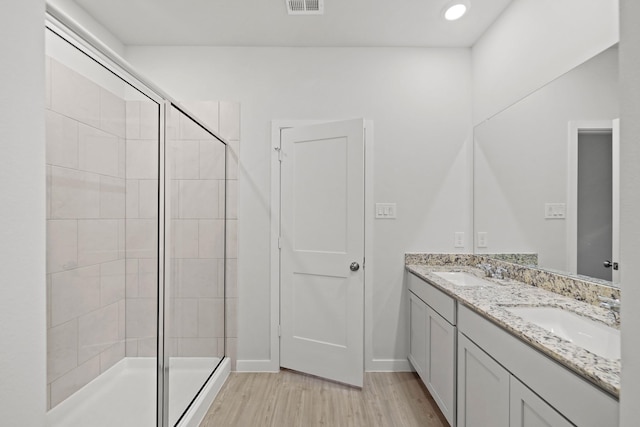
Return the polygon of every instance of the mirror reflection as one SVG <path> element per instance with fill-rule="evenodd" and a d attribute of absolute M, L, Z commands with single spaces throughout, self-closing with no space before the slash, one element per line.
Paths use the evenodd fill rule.
<path fill-rule="evenodd" d="M 617 283 L 617 271 L 613 269 L 618 253 L 618 144 L 617 119 L 619 115 L 618 88 L 618 50 L 616 45 L 604 51 L 474 128 L 474 208 L 475 254 L 532 254 L 522 263 L 535 264 L 540 268 Z M 612 265 L 608 268 L 603 264 L 607 259 Z"/>

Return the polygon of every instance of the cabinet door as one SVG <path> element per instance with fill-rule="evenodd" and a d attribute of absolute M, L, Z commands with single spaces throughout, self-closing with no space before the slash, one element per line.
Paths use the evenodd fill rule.
<path fill-rule="evenodd" d="M 568 421 L 553 408 L 533 392 L 516 378 L 511 375 L 510 384 L 510 427 L 570 427 L 574 425 Z"/>
<path fill-rule="evenodd" d="M 448 322 L 431 308 L 427 306 L 427 387 L 450 425 L 454 426 L 455 402 L 455 356 L 456 328 Z"/>
<path fill-rule="evenodd" d="M 411 292 L 409 292 L 410 300 L 410 346 L 409 359 L 413 366 L 424 382 L 426 382 L 427 356 L 427 334 L 426 329 L 427 305 Z"/>
<path fill-rule="evenodd" d="M 509 381 L 510 373 L 462 334 L 458 332 L 458 378 L 457 427 L 509 427 Z"/>

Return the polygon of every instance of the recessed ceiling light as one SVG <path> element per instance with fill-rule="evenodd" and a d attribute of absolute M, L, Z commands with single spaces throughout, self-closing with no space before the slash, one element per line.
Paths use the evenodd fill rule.
<path fill-rule="evenodd" d="M 446 20 L 453 21 L 461 18 L 467 11 L 469 7 L 467 3 L 458 1 L 448 5 L 445 7 L 443 15 Z"/>

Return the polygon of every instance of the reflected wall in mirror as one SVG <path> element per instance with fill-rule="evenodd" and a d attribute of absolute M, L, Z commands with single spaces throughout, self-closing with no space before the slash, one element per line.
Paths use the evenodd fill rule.
<path fill-rule="evenodd" d="M 611 271 L 601 266 L 605 258 L 610 260 L 617 241 L 615 218 L 617 209 L 611 206 L 618 202 L 611 182 L 603 183 L 592 173 L 608 167 L 601 175 L 616 176 L 615 158 L 618 153 L 610 148 L 618 133 L 613 129 L 619 114 L 618 88 L 618 48 L 613 46 L 536 91 L 474 128 L 474 208 L 475 254 L 534 253 L 538 255 L 538 267 L 568 274 L 588 275 L 596 279 L 612 280 Z M 601 136 L 600 148 L 603 152 L 590 157 L 602 160 L 603 166 L 584 166 L 587 149 L 594 136 Z M 600 196 L 598 212 L 584 208 L 581 194 Z M 604 235 L 609 247 L 596 254 L 595 234 Z M 596 221 L 586 232 L 585 217 Z M 592 261 L 583 261 L 583 255 L 591 257 Z M 578 240 L 583 243 L 578 251 Z"/>

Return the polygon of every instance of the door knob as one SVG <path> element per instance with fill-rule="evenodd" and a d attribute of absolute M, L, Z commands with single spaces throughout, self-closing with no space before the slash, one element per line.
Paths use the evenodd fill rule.
<path fill-rule="evenodd" d="M 603 264 L 605 268 L 609 268 L 613 267 L 613 270 L 618 270 L 618 263 L 616 262 L 612 262 L 609 260 L 605 260 Z"/>
<path fill-rule="evenodd" d="M 358 263 L 356 262 L 352 262 L 350 266 L 350 270 L 356 272 L 354 271 L 358 271 L 360 267 Z"/>

